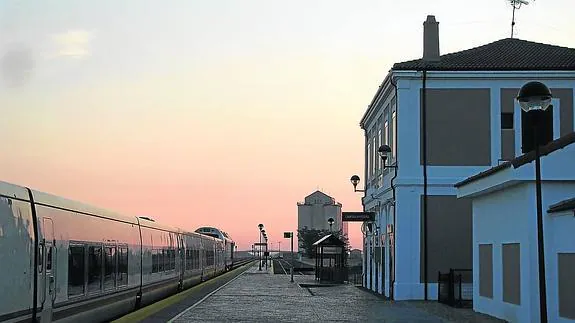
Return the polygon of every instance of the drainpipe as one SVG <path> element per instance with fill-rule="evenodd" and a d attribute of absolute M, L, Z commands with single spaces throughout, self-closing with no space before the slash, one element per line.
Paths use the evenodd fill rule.
<path fill-rule="evenodd" d="M 427 121 L 426 116 L 426 92 L 427 70 L 423 68 L 422 73 L 422 125 L 421 129 L 423 136 L 422 140 L 423 174 L 424 179 L 423 196 L 423 221 L 424 243 L 424 299 L 428 301 L 428 261 L 427 216 L 427 204 L 428 194 L 427 187 L 428 183 L 427 174 L 427 129 L 426 125 Z"/>
<path fill-rule="evenodd" d="M 367 179 L 368 171 L 368 154 L 369 152 L 367 148 L 368 136 L 367 129 L 364 129 L 364 134 L 365 138 L 364 145 L 364 152 L 365 150 L 364 157 L 364 190 L 362 200 L 362 211 L 364 212 L 366 211 L 365 206 L 365 199 L 367 195 L 367 187 L 368 177 Z M 365 231 L 364 234 L 365 234 L 363 244 L 364 251 L 363 256 L 364 256 L 363 267 L 363 271 L 364 275 L 363 280 L 363 286 L 367 288 L 367 258 L 369 249 L 367 245 L 368 240 L 367 239 L 367 229 L 366 222 L 364 222 Z"/>
<path fill-rule="evenodd" d="M 399 124 L 398 119 L 399 114 L 398 111 L 398 94 L 397 85 L 393 83 L 393 77 L 391 77 L 390 84 L 394 87 L 395 95 L 396 120 L 396 124 L 394 130 L 396 133 L 395 139 L 396 155 L 395 166 L 394 171 L 394 175 L 391 180 L 390 184 L 392 189 L 393 223 L 393 227 L 394 241 L 397 227 L 396 224 L 396 194 L 394 182 L 397 176 L 399 161 L 398 154 L 399 148 L 398 144 L 399 132 L 397 129 Z M 390 298 L 394 299 L 395 270 L 393 270 L 393 279 L 390 279 Z M 394 251 L 393 264 L 389 264 L 391 265 L 389 269 L 391 274 L 392 266 L 396 268 L 396 263 L 395 259 L 397 254 L 396 251 L 396 243 L 393 244 Z"/>

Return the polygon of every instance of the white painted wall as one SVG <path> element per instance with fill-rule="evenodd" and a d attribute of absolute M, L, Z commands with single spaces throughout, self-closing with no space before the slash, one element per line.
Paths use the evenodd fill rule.
<path fill-rule="evenodd" d="M 472 197 L 473 209 L 473 228 L 474 310 L 501 318 L 513 322 L 539 322 L 539 297 L 537 251 L 536 192 L 534 181 L 534 162 L 515 169 L 508 168 L 459 188 L 459 197 Z M 542 194 L 548 310 L 550 322 L 574 322 L 558 317 L 557 252 L 575 252 L 575 219 L 572 212 L 549 214 L 546 211 L 550 206 L 564 200 L 575 197 L 575 169 L 566 165 L 571 165 L 575 159 L 575 143 L 541 158 L 542 186 Z M 521 305 L 509 304 L 502 301 L 502 274 L 501 243 L 517 242 L 521 244 Z M 491 243 L 493 247 L 493 300 L 479 295 L 479 244 Z"/>
<path fill-rule="evenodd" d="M 473 247 L 474 287 L 474 310 L 501 318 L 513 322 L 539 322 L 539 297 L 538 278 L 535 186 L 533 182 L 525 182 L 503 190 L 473 198 L 473 229 L 474 243 Z M 573 322 L 568 320 L 558 318 L 557 281 L 557 252 L 575 252 L 575 236 L 573 232 L 575 221 L 570 211 L 570 216 L 550 215 L 545 212 L 549 206 L 565 199 L 572 198 L 575 194 L 575 180 L 570 183 L 562 182 L 544 182 L 542 187 L 544 228 L 547 286 L 547 299 L 550 322 Z M 502 301 L 502 274 L 501 243 L 521 243 L 521 305 L 509 304 Z M 479 295 L 479 244 L 493 243 L 493 300 Z"/>
<path fill-rule="evenodd" d="M 474 282 L 473 295 L 473 307 L 475 311 L 481 312 L 513 322 L 532 322 L 533 315 L 531 303 L 532 302 L 531 291 L 537 288 L 536 272 L 537 268 L 537 245 L 529 242 L 537 239 L 531 234 L 535 229 L 535 221 L 528 221 L 532 214 L 535 207 L 534 199 L 530 195 L 529 186 L 524 184 L 510 188 L 500 193 L 493 193 L 473 200 L 473 278 Z M 502 243 L 520 243 L 521 283 L 521 305 L 510 304 L 502 302 Z M 479 295 L 479 244 L 493 244 L 493 300 Z"/>

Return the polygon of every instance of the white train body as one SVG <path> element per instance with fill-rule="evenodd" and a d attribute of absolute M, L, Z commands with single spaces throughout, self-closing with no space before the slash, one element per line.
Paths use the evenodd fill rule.
<path fill-rule="evenodd" d="M 35 316 L 38 322 L 100 322 L 110 320 L 141 306 L 149 304 L 176 292 L 222 273 L 233 264 L 233 241 L 227 237 L 218 238 L 162 225 L 144 218 L 125 216 L 45 193 L 0 181 L 0 300 L 0 322 L 31 322 Z"/>

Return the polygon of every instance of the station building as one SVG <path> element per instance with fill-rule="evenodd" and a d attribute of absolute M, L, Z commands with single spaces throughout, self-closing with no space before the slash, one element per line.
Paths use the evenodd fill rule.
<path fill-rule="evenodd" d="M 359 123 L 365 134 L 365 171 L 362 180 L 364 192 L 362 203 L 365 211 L 375 211 L 376 217 L 371 230 L 364 230 L 363 286 L 397 300 L 418 299 L 438 299 L 438 272 L 447 272 L 452 268 L 478 270 L 474 265 L 473 241 L 472 203 L 470 199 L 458 199 L 455 184 L 471 176 L 521 155 L 521 125 L 524 119 L 515 98 L 522 85 L 533 80 L 544 82 L 553 92 L 553 140 L 574 131 L 575 49 L 510 38 L 498 40 L 481 46 L 444 55 L 440 55 L 439 36 L 439 25 L 434 16 L 428 16 L 423 25 L 423 58 L 394 64 L 377 91 Z M 391 149 L 385 164 L 378 155 L 378 148 L 385 144 Z"/>

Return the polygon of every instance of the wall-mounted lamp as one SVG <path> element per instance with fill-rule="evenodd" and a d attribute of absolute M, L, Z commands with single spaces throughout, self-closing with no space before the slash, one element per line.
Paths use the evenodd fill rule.
<path fill-rule="evenodd" d="M 353 175 L 350 179 L 351 182 L 354 188 L 354 192 L 365 192 L 365 190 L 360 190 L 356 189 L 357 186 L 360 181 L 360 177 L 357 175 Z"/>
<path fill-rule="evenodd" d="M 378 149 L 378 153 L 382 160 L 384 170 L 386 168 L 397 168 L 397 166 L 393 165 L 386 165 L 386 162 L 391 154 L 392 151 L 390 146 L 386 145 L 381 145 Z"/>

